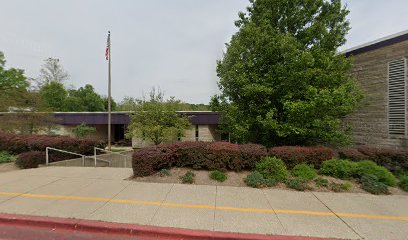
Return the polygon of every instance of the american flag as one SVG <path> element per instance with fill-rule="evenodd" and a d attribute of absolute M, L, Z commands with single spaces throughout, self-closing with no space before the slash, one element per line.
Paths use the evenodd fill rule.
<path fill-rule="evenodd" d="M 106 60 L 109 60 L 110 43 L 110 32 L 108 32 L 107 43 L 105 55 L 106 56 Z"/>

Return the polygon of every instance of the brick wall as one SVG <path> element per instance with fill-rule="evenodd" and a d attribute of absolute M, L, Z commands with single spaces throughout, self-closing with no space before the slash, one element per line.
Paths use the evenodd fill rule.
<path fill-rule="evenodd" d="M 220 135 L 217 131 L 217 126 L 215 125 L 198 125 L 199 135 L 198 141 L 217 141 L 221 140 Z M 190 128 L 185 131 L 185 136 L 181 138 L 181 141 L 196 141 L 195 133 L 196 129 L 196 125 L 191 125 Z M 134 137 L 132 139 L 132 146 L 135 148 L 140 148 L 152 145 L 154 144 L 150 141 L 145 141 L 141 139 Z M 175 142 L 179 141 L 176 139 L 172 140 L 174 141 L 170 141 L 167 143 Z"/>
<path fill-rule="evenodd" d="M 352 127 L 352 140 L 355 145 L 366 145 L 378 147 L 408 148 L 408 140 L 407 136 L 401 137 L 390 136 L 388 133 L 388 118 L 387 113 L 388 109 L 388 62 L 394 60 L 404 57 L 408 58 L 408 40 L 395 44 L 368 52 L 359 54 L 354 56 L 354 64 L 352 73 L 365 93 L 365 98 L 360 108 L 354 113 L 346 117 L 344 123 Z"/>

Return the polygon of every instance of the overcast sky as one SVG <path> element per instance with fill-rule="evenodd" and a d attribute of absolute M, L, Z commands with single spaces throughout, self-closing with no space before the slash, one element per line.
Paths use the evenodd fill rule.
<path fill-rule="evenodd" d="M 216 60 L 222 56 L 224 45 L 237 30 L 234 25 L 238 11 L 244 10 L 249 0 L 117 0 L 113 1 L 89 0 L 0 0 L 0 50 L 6 54 L 7 66 L 25 69 L 27 77 L 37 77 L 44 59 L 51 57 L 58 58 L 71 76 L 66 84 L 78 87 L 91 83 L 100 94 L 107 95 L 107 63 L 104 57 L 107 31 L 112 30 L 112 66 L 113 96 L 118 102 L 125 96 L 139 97 L 153 86 L 160 86 L 168 96 L 172 96 L 193 103 L 208 103 L 211 96 L 217 92 Z M 352 28 L 348 36 L 348 42 L 342 49 L 351 47 L 408 29 L 408 0 L 346 0 L 351 13 L 349 17 Z"/>

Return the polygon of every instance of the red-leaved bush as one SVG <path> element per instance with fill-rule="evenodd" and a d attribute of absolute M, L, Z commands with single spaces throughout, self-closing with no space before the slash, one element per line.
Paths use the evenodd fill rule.
<path fill-rule="evenodd" d="M 86 155 L 90 155 L 93 154 L 93 147 L 104 147 L 104 143 L 100 141 L 85 139 L 76 139 L 71 137 L 65 136 L 36 135 L 20 134 L 0 133 L 0 151 L 7 151 L 11 153 L 17 154 L 30 151 L 45 151 L 46 147 L 50 147 L 64 150 Z"/>
<path fill-rule="evenodd" d="M 39 164 L 45 164 L 45 159 L 46 157 L 45 152 L 37 151 L 28 151 L 30 152 L 25 152 L 18 155 L 16 160 L 15 163 L 18 167 L 23 169 L 32 168 L 37 168 Z"/>
<path fill-rule="evenodd" d="M 269 150 L 269 155 L 276 157 L 284 161 L 288 168 L 293 168 L 295 165 L 303 163 L 312 165 L 318 169 L 323 161 L 331 159 L 335 156 L 335 152 L 331 149 L 326 147 L 311 147 L 289 146 L 280 146 L 278 147 L 274 147 Z"/>
<path fill-rule="evenodd" d="M 393 172 L 397 172 L 405 170 L 408 170 L 408 151 L 404 150 L 389 149 L 385 148 L 361 147 L 356 148 L 342 149 L 341 148 L 338 152 L 339 157 L 343 159 L 349 159 L 353 161 L 370 160 L 375 162 L 379 165 L 383 166 L 389 170 Z"/>
<path fill-rule="evenodd" d="M 261 158 L 267 155 L 266 149 L 259 145 L 251 144 L 239 145 L 226 142 L 182 142 L 174 144 L 166 144 L 145 148 L 138 151 L 133 154 L 132 164 L 134 173 L 134 176 L 147 176 L 153 174 L 159 170 L 165 168 L 170 168 L 174 166 L 181 167 L 190 167 L 194 169 L 203 169 L 232 170 L 239 171 L 243 169 L 249 169 L 253 167 L 257 161 L 261 160 Z"/>

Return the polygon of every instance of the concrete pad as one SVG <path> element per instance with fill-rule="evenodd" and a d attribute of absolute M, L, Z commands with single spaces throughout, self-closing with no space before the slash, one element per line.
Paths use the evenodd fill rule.
<path fill-rule="evenodd" d="M 2 202 L 0 205 L 0 212 L 4 213 L 21 214 L 31 214 L 40 209 L 50 205 L 51 204 L 56 201 L 55 199 L 37 198 L 27 198 L 18 196 L 18 197 L 11 198 L 6 201 Z"/>
<path fill-rule="evenodd" d="M 273 209 L 278 210 L 286 210 L 284 209 L 297 210 L 317 211 L 324 212 L 330 212 L 330 210 L 326 207 L 310 192 L 302 192 L 282 190 L 268 189 L 263 190 L 265 195 L 268 202 L 269 202 Z"/>
<path fill-rule="evenodd" d="M 36 194 L 51 195 L 64 196 L 68 196 L 72 194 L 74 192 L 86 187 L 98 180 L 91 179 L 69 178 L 64 178 L 46 185 L 35 189 L 31 191 L 29 191 L 29 193 Z"/>
<path fill-rule="evenodd" d="M 3 185 L 10 183 L 12 183 L 16 181 L 21 180 L 29 176 L 29 175 L 19 173 L 17 174 L 12 172 L 8 172 L 6 173 L 0 173 L 0 186 Z"/>
<path fill-rule="evenodd" d="M 107 180 L 98 179 L 94 181 L 93 181 L 88 185 L 71 193 L 74 196 L 88 197 L 99 198 L 112 198 L 120 192 L 125 189 L 125 187 L 129 185 L 131 183 L 127 181 Z"/>
<path fill-rule="evenodd" d="M 29 214 L 47 207 L 53 204 L 58 199 L 46 198 L 29 198 L 22 196 L 11 198 L 5 201 L 0 204 L 0 212 L 6 213 L 25 214 Z M 62 179 L 44 186 L 33 190 L 33 191 L 28 192 L 33 194 L 66 196 L 75 191 L 89 184 L 95 180 L 81 179 Z"/>
<path fill-rule="evenodd" d="M 148 224 L 156 213 L 160 206 L 158 205 L 146 205 L 123 203 L 110 202 L 92 214 L 88 219 L 105 221 L 129 223 Z M 140 201 L 159 202 L 163 202 L 173 185 L 174 184 L 165 184 L 145 183 L 131 182 L 126 188 L 114 197 L 114 199 L 122 199 Z"/>
<path fill-rule="evenodd" d="M 39 168 L 38 171 L 35 171 L 30 174 L 52 176 L 56 176 L 66 178 L 78 177 L 82 177 L 91 172 L 92 172 L 93 168 L 79 167 L 42 167 L 44 168 Z"/>
<path fill-rule="evenodd" d="M 90 171 L 85 174 L 81 175 L 81 177 L 88 178 L 102 179 L 115 180 L 123 180 L 128 178 L 132 176 L 134 174 L 133 173 L 132 169 L 128 168 L 108 168 L 101 167 L 97 168 L 88 168 L 92 170 Z"/>
<path fill-rule="evenodd" d="M 73 218 L 85 219 L 98 209 L 107 203 L 107 201 L 92 201 L 70 200 L 57 200 L 49 206 L 45 208 L 40 209 L 33 212 L 34 215 L 54 217 Z"/>
<path fill-rule="evenodd" d="M 106 200 L 68 200 L 62 199 L 54 202 L 49 206 L 36 211 L 35 212 L 36 215 L 47 216 L 60 217 L 71 218 L 69 217 L 78 218 L 89 218 L 90 215 L 103 206 L 112 198 L 125 188 L 130 183 L 125 181 L 105 180 L 97 180 L 93 181 L 88 185 L 71 193 L 72 196 L 77 196 L 93 198 L 106 198 Z"/>
<path fill-rule="evenodd" d="M 30 176 L 19 180 L 15 181 L 11 183 L 5 184 L 0 185 L 0 191 L 3 192 L 13 192 L 24 193 L 43 186 L 55 181 L 56 181 L 62 178 L 55 177 L 39 176 Z"/>
<path fill-rule="evenodd" d="M 298 215 L 281 213 L 277 213 L 278 219 L 282 224 L 286 231 L 286 235 L 318 237 L 327 238 L 352 239 L 360 239 L 359 235 L 358 235 L 338 218 L 337 217 L 308 215 Z"/>
<path fill-rule="evenodd" d="M 315 193 L 317 197 L 323 201 L 330 209 L 337 213 L 346 213 L 361 214 L 380 215 L 407 216 L 406 213 L 408 206 L 408 202 L 405 196 L 374 196 L 366 194 L 341 194 L 319 193 Z M 348 217 L 340 217 L 361 236 L 367 239 L 404 239 L 400 236 L 408 236 L 408 222 L 404 221 L 373 219 L 363 219 Z"/>
<path fill-rule="evenodd" d="M 283 228 L 274 212 L 268 213 L 246 212 L 240 212 L 216 210 L 214 228 L 215 231 L 252 233 L 269 234 L 274 234 L 281 235 L 285 233 Z M 252 188 L 232 187 L 219 187 L 217 189 L 217 194 L 216 203 L 217 207 L 227 206 L 229 207 L 246 208 L 271 209 L 269 204 L 262 190 Z"/>
<path fill-rule="evenodd" d="M 224 211 L 216 210 L 215 214 L 214 231 L 229 232 L 253 233 L 262 234 L 283 235 L 287 233 L 280 223 L 278 217 L 273 213 L 242 212 Z"/>
<path fill-rule="evenodd" d="M 216 186 L 209 186 L 203 185 L 195 186 L 197 185 L 178 184 L 174 184 L 167 196 L 165 202 L 168 203 L 192 204 L 197 205 L 206 205 L 215 206 Z"/>
<path fill-rule="evenodd" d="M 150 222 L 149 225 L 165 227 L 185 228 L 189 229 L 208 230 L 213 230 L 214 222 L 214 210 L 210 209 L 190 209 L 174 207 L 160 207 L 157 213 Z"/>
<path fill-rule="evenodd" d="M 124 199 L 140 201 L 163 202 L 173 186 L 173 184 L 165 184 L 151 183 L 133 182 L 129 182 L 130 184 L 125 187 L 121 192 L 114 197 L 114 199 Z"/>
<path fill-rule="evenodd" d="M 373 205 L 377 210 L 375 211 L 378 211 L 385 215 L 399 216 L 408 217 L 408 196 L 398 195 L 384 195 L 386 196 L 366 194 L 360 196 L 366 201 Z"/>
<path fill-rule="evenodd" d="M 146 205 L 128 204 L 109 202 L 107 204 L 98 209 L 89 216 L 85 216 L 84 219 L 105 221 L 108 222 L 127 223 L 147 225 L 153 217 L 157 211 L 159 207 L 158 205 Z"/>
<path fill-rule="evenodd" d="M 283 213 L 277 212 L 277 216 L 285 229 L 288 235 L 322 237 L 330 237 L 348 239 L 357 239 L 360 237 L 342 221 L 337 216 L 319 216 Z M 322 212 L 332 212 L 323 204 L 310 192 L 299 192 L 269 189 L 267 190 L 263 190 L 269 202 L 274 210 L 292 210 Z"/>
<path fill-rule="evenodd" d="M 149 224 L 157 226 L 174 227 L 207 230 L 212 230 L 214 222 L 214 209 L 206 209 L 186 208 L 162 206 L 158 210 L 156 214 Z M 168 194 L 164 202 L 169 203 L 187 204 L 215 206 L 215 202 L 216 186 L 201 186 L 174 184 L 174 185 Z"/>

